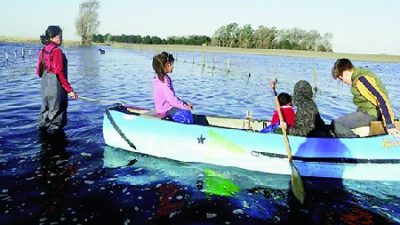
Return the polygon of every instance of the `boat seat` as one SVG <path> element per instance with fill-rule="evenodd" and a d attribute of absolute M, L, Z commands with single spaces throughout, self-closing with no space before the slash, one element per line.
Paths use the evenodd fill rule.
<path fill-rule="evenodd" d="M 383 122 L 381 121 L 371 121 L 370 124 L 370 130 L 369 135 L 376 135 L 385 134 L 386 132 L 384 128 Z M 400 121 L 395 121 L 395 125 L 397 129 L 400 129 Z"/>
<path fill-rule="evenodd" d="M 143 117 L 158 119 L 163 119 L 167 117 L 169 115 L 165 114 L 159 114 L 154 111 L 155 110 L 150 110 L 152 111 L 149 111 L 145 113 L 142 114 Z"/>
<path fill-rule="evenodd" d="M 358 127 L 351 130 L 360 137 L 365 137 L 370 136 L 370 126 L 361 126 L 363 127 Z"/>

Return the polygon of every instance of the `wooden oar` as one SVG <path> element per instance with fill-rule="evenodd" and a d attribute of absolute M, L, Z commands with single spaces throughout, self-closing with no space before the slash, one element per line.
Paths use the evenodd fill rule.
<path fill-rule="evenodd" d="M 286 129 L 282 129 L 282 131 L 285 143 L 285 146 L 288 158 L 291 168 L 291 173 L 292 171 L 291 178 L 291 183 L 292 191 L 295 196 L 300 202 L 302 204 L 303 204 L 305 196 L 305 191 L 302 179 L 298 171 L 295 167 L 292 160 L 292 152 L 288 138 Z M 281 110 L 280 105 L 275 88 L 273 88 L 275 101 L 281 125 L 284 122 Z"/>

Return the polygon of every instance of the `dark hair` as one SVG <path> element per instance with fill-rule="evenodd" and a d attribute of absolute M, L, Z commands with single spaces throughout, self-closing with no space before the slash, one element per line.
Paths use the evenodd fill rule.
<path fill-rule="evenodd" d="M 335 80 L 340 77 L 344 75 L 343 74 L 344 71 L 354 69 L 354 67 L 350 60 L 346 58 L 340 58 L 342 59 L 337 59 L 337 60 L 334 65 L 332 69 L 332 76 Z"/>
<path fill-rule="evenodd" d="M 292 99 L 290 95 L 287 93 L 283 92 L 278 95 L 278 100 L 281 106 L 287 105 L 287 104 L 291 103 Z"/>
<path fill-rule="evenodd" d="M 40 36 L 41 43 L 45 45 L 49 43 L 51 38 L 53 38 L 58 35 L 61 34 L 62 34 L 62 30 L 59 26 L 51 25 L 50 27 L 49 25 L 45 32 L 45 34 Z"/>
<path fill-rule="evenodd" d="M 160 81 L 164 82 L 164 76 L 166 75 L 165 66 L 167 63 L 171 63 L 171 65 L 174 61 L 174 58 L 172 54 L 165 52 L 161 52 L 161 53 L 154 56 L 153 59 L 152 66 L 157 76 Z"/>

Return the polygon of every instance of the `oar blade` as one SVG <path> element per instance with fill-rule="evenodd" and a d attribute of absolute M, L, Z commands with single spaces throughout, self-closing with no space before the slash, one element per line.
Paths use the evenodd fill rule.
<path fill-rule="evenodd" d="M 292 160 L 292 152 L 287 134 L 286 129 L 287 128 L 283 128 L 282 131 L 285 143 L 285 148 L 291 168 L 292 174 L 291 179 L 291 183 L 292 191 L 295 196 L 300 202 L 302 204 L 303 204 L 305 197 L 305 191 L 303 182 L 299 173 L 295 167 Z M 281 110 L 280 105 L 275 87 L 272 84 L 271 88 L 272 87 L 274 93 L 274 97 L 281 125 L 284 121 L 283 116 Z"/>
<path fill-rule="evenodd" d="M 303 204 L 305 197 L 305 191 L 303 182 L 301 177 L 299 173 L 291 161 L 291 168 L 292 172 L 291 181 L 292 191 L 295 196 L 300 202 L 302 204 Z"/>

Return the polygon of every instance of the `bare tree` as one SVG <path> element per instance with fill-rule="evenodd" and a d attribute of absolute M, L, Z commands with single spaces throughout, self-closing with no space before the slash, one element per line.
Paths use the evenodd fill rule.
<path fill-rule="evenodd" d="M 79 14 L 75 21 L 76 31 L 79 36 L 81 36 L 82 44 L 87 45 L 87 44 L 91 44 L 93 35 L 97 34 L 100 23 L 98 19 L 98 10 L 100 6 L 100 2 L 97 0 L 87 0 L 79 4 Z"/>

